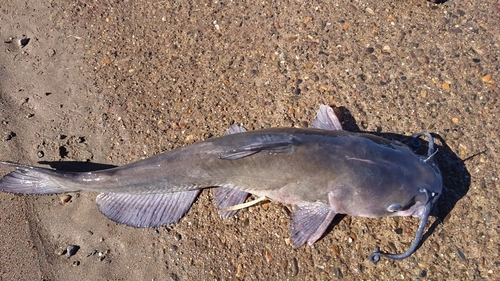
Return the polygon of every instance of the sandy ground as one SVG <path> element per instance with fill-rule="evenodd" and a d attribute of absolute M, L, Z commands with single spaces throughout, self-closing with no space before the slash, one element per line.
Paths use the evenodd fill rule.
<path fill-rule="evenodd" d="M 385 250 L 404 252 L 412 240 L 419 221 L 413 218 L 366 219 L 346 216 L 313 248 L 305 246 L 295 250 L 287 245 L 289 216 L 286 206 L 273 202 L 254 206 L 227 220 L 220 219 L 212 203 L 213 191 L 205 190 L 185 217 L 177 224 L 157 229 L 137 229 L 113 223 L 100 214 L 94 203 L 95 193 L 72 193 L 69 202 L 61 203 L 61 196 L 22 196 L 0 193 L 0 280 L 331 280 L 498 280 L 500 269 L 498 189 L 499 137 L 500 3 L 496 1 L 451 1 L 438 5 L 421 0 L 389 1 L 90 1 L 61 1 L 3 0 L 0 9 L 0 159 L 30 164 L 40 162 L 65 169 L 58 161 L 76 161 L 120 165 L 222 134 L 232 123 L 241 123 L 247 128 L 306 126 L 322 102 L 342 108 L 353 126 L 365 131 L 407 135 L 428 130 L 442 137 L 437 159 L 443 174 L 445 190 L 429 224 L 432 230 L 416 253 L 403 261 L 382 260 L 377 266 L 366 259 L 377 244 Z M 77 245 L 80 249 L 70 257 L 63 253 L 68 245 Z M 10 171 L 1 166 L 1 175 Z"/>

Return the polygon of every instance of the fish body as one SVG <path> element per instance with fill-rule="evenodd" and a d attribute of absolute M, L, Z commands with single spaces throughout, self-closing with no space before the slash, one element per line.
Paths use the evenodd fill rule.
<path fill-rule="evenodd" d="M 276 128 L 247 132 L 239 126 L 234 126 L 223 136 L 172 150 L 152 157 L 119 167 L 91 172 L 73 173 L 3 162 L 18 168 L 0 180 L 0 190 L 7 192 L 41 194 L 81 191 L 92 191 L 99 192 L 96 202 L 101 212 L 114 221 L 137 227 L 156 227 L 178 221 L 191 206 L 202 188 L 217 187 L 215 202 L 223 217 L 232 216 L 236 211 L 226 209 L 244 202 L 249 194 L 266 197 L 276 201 L 294 206 L 291 224 L 291 245 L 297 248 L 307 242 L 311 245 L 320 238 L 337 213 L 366 217 L 405 216 L 416 216 L 426 221 L 430 208 L 441 192 L 442 182 L 438 169 L 430 160 L 414 154 L 409 147 L 398 142 L 369 134 L 344 131 L 330 107 L 321 106 L 317 117 L 312 123 L 315 128 L 300 129 L 294 128 Z M 432 152 L 430 148 L 427 157 L 431 158 Z M 378 252 L 378 256 L 389 255 Z"/>

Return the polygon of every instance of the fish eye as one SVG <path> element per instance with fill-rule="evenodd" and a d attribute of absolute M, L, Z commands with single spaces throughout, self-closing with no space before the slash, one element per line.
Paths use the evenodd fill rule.
<path fill-rule="evenodd" d="M 404 208 L 403 207 L 401 204 L 395 203 L 390 205 L 387 208 L 388 211 L 391 212 L 395 212 L 400 210 Z"/>

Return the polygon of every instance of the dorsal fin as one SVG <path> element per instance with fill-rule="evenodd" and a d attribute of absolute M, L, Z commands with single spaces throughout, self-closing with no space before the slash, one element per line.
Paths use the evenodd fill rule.
<path fill-rule="evenodd" d="M 328 130 L 342 130 L 342 128 L 341 124 L 338 119 L 333 110 L 330 106 L 321 104 L 319 110 L 318 110 L 316 118 L 311 122 L 310 127 L 319 129 Z"/>

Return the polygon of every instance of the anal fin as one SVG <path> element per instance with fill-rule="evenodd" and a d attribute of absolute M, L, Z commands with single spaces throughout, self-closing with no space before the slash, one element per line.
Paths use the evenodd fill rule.
<path fill-rule="evenodd" d="M 237 210 L 225 210 L 226 208 L 243 203 L 248 196 L 247 192 L 232 188 L 226 187 L 218 187 L 215 191 L 215 203 L 217 207 L 220 211 L 219 211 L 221 218 L 227 218 L 232 216 L 236 214 Z"/>
<path fill-rule="evenodd" d="M 330 207 L 313 204 L 300 204 L 295 206 L 291 220 L 291 244 L 293 248 L 298 248 L 307 242 L 310 246 L 320 239 L 332 221 L 336 214 Z"/>
<path fill-rule="evenodd" d="M 199 194 L 201 190 L 190 190 L 181 192 L 157 194 L 140 194 L 118 193 L 102 193 L 97 196 L 96 201 L 99 210 L 108 218 L 116 222 L 139 228 L 156 227 L 177 222 L 190 208 L 192 204 Z"/>

